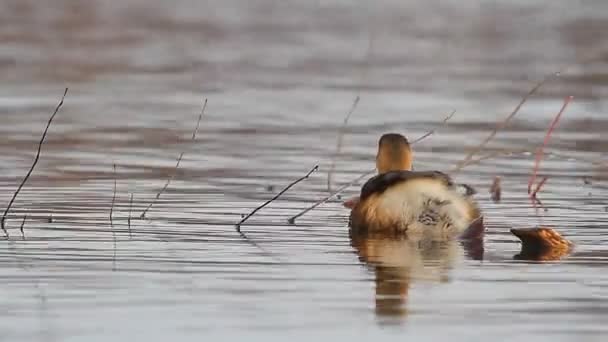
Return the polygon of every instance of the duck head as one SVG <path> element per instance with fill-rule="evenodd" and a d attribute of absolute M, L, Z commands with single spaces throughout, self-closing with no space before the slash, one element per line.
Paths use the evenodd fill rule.
<path fill-rule="evenodd" d="M 388 133 L 381 136 L 378 145 L 378 150 L 376 158 L 376 165 L 378 173 L 381 174 L 391 171 L 395 171 L 412 170 L 413 153 L 410 145 L 407 139 L 403 135 L 395 133 Z"/>

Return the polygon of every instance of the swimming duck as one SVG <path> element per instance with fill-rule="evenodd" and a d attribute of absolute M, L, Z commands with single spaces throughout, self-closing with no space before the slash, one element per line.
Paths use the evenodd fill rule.
<path fill-rule="evenodd" d="M 350 220 L 351 231 L 355 233 L 408 234 L 408 236 L 421 234 L 442 237 L 461 234 L 475 221 L 480 219 L 481 213 L 472 197 L 475 192 L 471 187 L 463 184 L 455 184 L 448 175 L 438 171 L 412 171 L 413 153 L 409 142 L 402 134 L 389 133 L 380 136 L 376 161 L 377 175 L 368 180 L 363 186 L 359 197 L 352 205 Z"/>

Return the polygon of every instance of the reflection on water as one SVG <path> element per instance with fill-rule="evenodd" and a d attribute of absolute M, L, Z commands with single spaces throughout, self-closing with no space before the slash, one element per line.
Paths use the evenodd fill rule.
<path fill-rule="evenodd" d="M 453 239 L 443 240 L 392 238 L 380 236 L 367 236 L 351 234 L 351 243 L 359 256 L 360 260 L 370 267 L 375 277 L 375 312 L 379 317 L 388 316 L 406 317 L 407 313 L 407 298 L 412 284 L 419 282 L 445 283 L 449 281 L 449 271 L 463 256 L 463 250 L 459 241 Z"/>

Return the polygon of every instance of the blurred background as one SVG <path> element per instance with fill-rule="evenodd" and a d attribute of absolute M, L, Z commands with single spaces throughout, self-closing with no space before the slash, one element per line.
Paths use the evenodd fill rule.
<path fill-rule="evenodd" d="M 447 94 L 465 99 L 473 97 L 484 98 L 514 94 L 517 98 L 530 87 L 530 81 L 572 65 L 568 92 L 578 96 L 599 97 L 604 95 L 606 48 L 604 36 L 607 4 L 600 0 L 562 1 L 407 1 L 387 0 L 360 2 L 333 0 L 287 1 L 256 0 L 252 1 L 206 1 L 180 0 L 169 3 L 164 1 L 56 0 L 43 4 L 26 0 L 2 0 L 1 5 L 1 36 L 0 65 L 5 86 L 37 88 L 69 84 L 82 91 L 95 87 L 142 93 L 164 89 L 173 93 L 192 92 L 196 94 L 248 89 L 269 90 L 312 89 L 330 92 L 367 91 L 413 92 Z"/>
<path fill-rule="evenodd" d="M 411 337 L 435 339 L 448 331 L 455 340 L 508 336 L 567 339 L 600 337 L 608 332 L 602 319 L 608 311 L 608 280 L 596 267 L 606 265 L 606 187 L 602 185 L 602 159 L 608 145 L 605 97 L 608 92 L 608 2 L 601 0 L 478 1 L 468 0 L 411 1 L 289 0 L 123 0 L 0 0 L 0 204 L 3 208 L 30 167 L 44 126 L 66 87 L 70 87 L 65 103 L 51 127 L 39 163 L 8 216 L 10 240 L 3 242 L 0 254 L 0 340 L 103 340 L 138 336 L 153 340 L 207 334 L 242 337 L 252 332 L 267 337 L 291 334 L 302 340 L 312 337 L 347 336 L 352 339 Z M 496 158 L 464 170 L 457 178 L 478 188 L 488 230 L 486 241 L 487 261 L 470 260 L 456 247 L 441 255 L 422 255 L 416 267 L 401 264 L 371 271 L 386 259 L 375 259 L 348 238 L 347 212 L 338 198 L 301 218 L 299 226 L 288 226 L 285 219 L 327 194 L 327 172 L 335 158 L 334 188 L 372 168 L 378 136 L 392 130 L 414 138 L 436 128 L 436 134 L 416 146 L 416 168 L 446 170 L 462 159 L 470 148 L 479 144 L 537 82 L 562 70 L 527 102 L 513 123 L 491 142 L 488 152 L 537 147 L 565 96 L 574 96 L 551 142 L 541 173 L 550 177 L 542 196 L 548 211 L 541 215 L 530 207 L 525 189 L 533 158 L 528 154 Z M 508 228 L 551 224 L 575 242 L 580 253 L 565 262 L 544 267 L 512 262 L 518 247 Z M 233 223 L 317 163 L 321 170 L 250 220 L 246 233 L 282 261 L 270 258 L 235 232 Z M 357 95 L 360 99 L 345 130 L 343 150 L 336 159 L 336 139 L 347 113 Z M 503 177 L 503 203 L 491 203 L 487 190 L 495 176 Z M 127 223 L 127 215 L 139 216 L 170 177 L 172 182 L 144 219 Z M 190 139 L 205 98 L 209 100 L 196 140 Z M 390 255 L 404 246 L 373 247 Z M 456 113 L 446 127 L 440 121 L 454 109 Z M 116 216 L 110 230 L 108 212 L 112 205 Z M 345 196 L 358 194 L 358 185 L 347 190 Z M 174 166 L 181 151 L 185 153 L 178 170 Z M 25 240 L 18 228 L 25 216 Z"/>

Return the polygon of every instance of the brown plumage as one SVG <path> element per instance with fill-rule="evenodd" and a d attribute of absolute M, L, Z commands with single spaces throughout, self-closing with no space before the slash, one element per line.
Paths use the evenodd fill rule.
<path fill-rule="evenodd" d="M 557 232 L 553 229 L 545 227 L 538 227 L 540 228 L 522 229 L 511 229 L 511 233 L 512 233 L 521 240 L 522 244 L 520 253 L 514 257 L 517 259 L 543 261 L 558 260 L 571 252 L 573 245 L 572 243 L 564 238 Z"/>
<path fill-rule="evenodd" d="M 460 233 L 466 229 L 471 222 L 480 216 L 480 211 L 471 196 L 475 193 L 470 187 L 460 184 L 454 184 L 449 176 L 437 171 L 412 171 L 413 152 L 406 138 L 399 134 L 390 133 L 382 136 L 379 141 L 376 162 L 378 174 L 367 182 L 362 188 L 358 202 L 351 202 L 353 206 L 350 219 L 351 227 L 355 232 L 382 232 L 392 234 L 426 234 L 430 233 L 439 237 Z"/>

